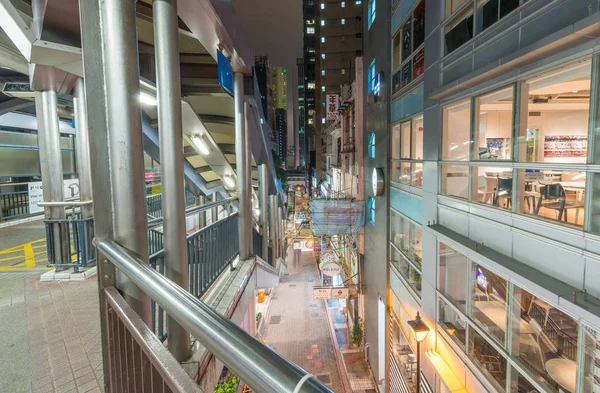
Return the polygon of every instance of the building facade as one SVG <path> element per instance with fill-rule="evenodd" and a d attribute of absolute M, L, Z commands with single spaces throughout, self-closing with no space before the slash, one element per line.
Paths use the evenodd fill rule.
<path fill-rule="evenodd" d="M 271 86 L 273 97 L 273 105 L 275 109 L 283 109 L 287 110 L 287 69 L 283 67 L 273 67 L 271 74 Z"/>
<path fill-rule="evenodd" d="M 275 133 L 276 145 L 277 153 L 281 159 L 284 166 L 287 166 L 287 159 L 288 155 L 287 148 L 287 110 L 278 107 L 275 111 Z"/>
<path fill-rule="evenodd" d="M 597 147 L 599 48 L 595 37 L 600 28 L 600 11 L 597 2 L 582 0 L 475 1 L 471 0 L 372 0 L 365 3 L 365 33 L 365 174 L 381 168 L 385 181 L 384 195 L 375 195 L 372 176 L 364 176 L 369 221 L 365 228 L 365 329 L 369 360 L 384 392 L 415 391 L 417 374 L 415 367 L 416 342 L 407 322 L 420 314 L 431 331 L 421 346 L 422 391 L 451 392 L 600 392 L 600 286 L 600 228 L 598 194 L 600 156 Z"/>

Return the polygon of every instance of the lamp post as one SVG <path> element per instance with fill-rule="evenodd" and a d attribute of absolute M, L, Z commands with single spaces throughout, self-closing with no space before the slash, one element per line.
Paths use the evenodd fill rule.
<path fill-rule="evenodd" d="M 421 378 L 420 365 L 420 350 L 421 342 L 425 339 L 429 332 L 429 328 L 422 320 L 418 311 L 415 320 L 407 321 L 410 327 L 417 342 L 417 387 L 416 392 L 420 393 Z"/>

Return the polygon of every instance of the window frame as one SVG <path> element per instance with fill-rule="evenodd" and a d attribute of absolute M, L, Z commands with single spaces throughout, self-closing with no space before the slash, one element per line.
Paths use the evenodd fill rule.
<path fill-rule="evenodd" d="M 376 201 L 374 196 L 369 196 L 368 199 L 367 206 L 368 216 L 368 220 L 369 224 L 375 227 L 376 221 Z"/>
<path fill-rule="evenodd" d="M 414 32 L 415 30 L 414 15 L 417 8 L 424 4 L 425 0 L 418 0 L 412 7 L 405 18 L 399 23 L 399 26 L 391 40 L 392 86 L 392 96 L 399 93 L 403 88 L 418 80 L 421 80 L 425 72 L 423 72 L 415 78 L 414 76 L 415 72 L 415 59 L 419 53 L 423 51 L 423 66 L 424 64 L 424 54 L 425 40 L 416 48 L 414 48 Z M 407 57 L 402 56 L 403 37 L 404 25 L 410 20 L 411 25 L 410 28 L 410 53 Z M 402 70 L 410 64 L 409 71 L 410 77 L 408 82 L 402 86 Z M 393 80 L 398 78 L 396 77 L 400 74 L 401 85 L 396 92 L 393 88 L 394 84 Z M 394 43 L 397 39 L 398 43 L 398 47 L 397 51 L 398 55 L 398 66 L 394 68 L 394 58 L 396 50 Z"/>
<path fill-rule="evenodd" d="M 368 159 L 374 159 L 376 156 L 376 135 L 374 131 L 370 131 L 368 135 L 368 144 L 367 142 L 368 150 Z"/>
<path fill-rule="evenodd" d="M 371 94 L 374 92 L 376 81 L 376 59 L 373 59 L 369 66 L 368 71 L 368 93 Z"/>
<path fill-rule="evenodd" d="M 399 126 L 399 142 L 400 144 L 398 148 L 399 156 L 398 158 L 392 158 L 393 147 L 391 142 L 389 148 L 389 158 L 391 168 L 390 175 L 390 182 L 418 188 L 422 188 L 422 178 L 420 179 L 421 185 L 416 184 L 414 175 L 418 169 L 416 168 L 420 165 L 419 173 L 423 173 L 422 164 L 423 166 L 424 158 L 416 159 L 413 155 L 413 144 L 415 140 L 414 135 L 414 129 L 413 125 L 416 119 L 423 117 L 423 112 L 418 112 L 418 113 L 391 124 L 390 129 L 391 140 L 393 141 L 394 128 Z M 394 170 L 394 165 L 399 165 L 400 170 L 402 170 L 402 166 L 408 165 L 410 167 L 408 181 L 406 182 L 400 181 L 392 174 Z M 409 125 L 409 139 L 408 145 L 409 158 L 402 157 L 402 127 L 407 124 Z"/>
<path fill-rule="evenodd" d="M 369 31 L 374 23 L 376 16 L 376 0 L 369 0 L 367 18 L 368 16 L 367 22 L 368 20 L 368 29 Z"/>

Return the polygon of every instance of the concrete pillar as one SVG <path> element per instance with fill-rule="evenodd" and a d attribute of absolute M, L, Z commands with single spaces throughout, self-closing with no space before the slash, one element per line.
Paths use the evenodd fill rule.
<path fill-rule="evenodd" d="M 35 92 L 35 97 L 38 128 L 38 141 L 44 202 L 64 202 L 62 154 L 60 144 L 60 137 L 59 120 L 57 110 L 57 94 L 54 90 Z M 58 264 L 65 263 L 70 263 L 70 251 L 68 247 L 68 226 L 54 223 L 52 227 L 52 237 L 48 243 L 51 248 L 53 257 L 49 262 Z M 46 220 L 60 220 L 66 218 L 64 207 L 53 206 L 44 208 Z"/>
<path fill-rule="evenodd" d="M 211 211 L 212 223 L 218 221 L 218 217 L 219 207 L 217 206 L 211 208 Z M 217 202 L 218 198 L 217 193 L 213 193 L 211 198 L 211 202 Z"/>
<path fill-rule="evenodd" d="M 272 264 L 275 265 L 275 260 L 280 256 L 279 249 L 278 235 L 277 202 L 277 195 L 271 195 L 270 198 L 270 228 L 269 228 L 273 258 Z"/>
<path fill-rule="evenodd" d="M 263 165 L 259 165 L 259 203 L 260 215 L 259 215 L 262 234 L 262 245 L 261 243 L 263 259 L 266 260 L 268 259 L 268 215 L 269 217 L 268 208 L 268 190 L 269 184 L 268 179 L 268 168 L 266 164 L 261 164 Z"/>
<path fill-rule="evenodd" d="M 244 76 L 240 73 L 234 73 L 234 96 L 235 118 L 235 143 L 236 157 L 237 179 L 237 187 L 239 203 L 239 211 L 238 232 L 240 249 L 239 254 L 240 260 L 245 260 L 249 258 L 251 251 L 252 244 L 251 240 L 252 222 L 251 199 L 250 191 L 252 186 L 251 179 L 248 175 L 248 161 L 247 157 L 250 153 L 249 139 L 247 136 L 244 99 Z"/>
<path fill-rule="evenodd" d="M 205 227 L 206 225 L 206 211 L 203 211 L 197 214 L 199 215 L 198 219 L 199 227 L 200 229 Z M 198 196 L 197 205 L 202 205 L 206 203 L 206 197 L 204 196 Z"/>
<path fill-rule="evenodd" d="M 185 193 L 183 167 L 183 141 L 181 111 L 181 89 L 179 63 L 177 0 L 153 0 L 153 10 L 155 53 L 157 88 L 158 116 L 161 167 L 163 224 L 164 234 L 165 276 L 185 289 L 189 290 L 189 269 L 187 257 L 185 206 Z M 168 349 L 180 363 L 189 357 L 190 347 L 190 335 L 172 318 L 168 316 L 167 322 L 168 336 Z"/>
<path fill-rule="evenodd" d="M 76 154 L 77 170 L 79 181 L 79 192 L 81 201 L 88 201 L 93 199 L 92 191 L 90 158 L 89 139 L 89 130 L 85 94 L 85 87 L 83 79 L 79 78 L 76 83 L 73 99 L 74 103 L 76 139 Z M 93 217 L 93 205 L 86 205 L 81 208 L 82 218 Z"/>

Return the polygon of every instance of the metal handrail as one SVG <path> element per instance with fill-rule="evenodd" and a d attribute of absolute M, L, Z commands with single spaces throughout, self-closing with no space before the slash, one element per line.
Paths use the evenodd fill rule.
<path fill-rule="evenodd" d="M 223 205 L 237 201 L 237 197 L 233 197 L 225 199 L 214 202 L 210 202 L 199 206 L 194 206 L 187 208 L 185 213 L 186 217 L 190 215 L 202 212 L 218 206 Z M 163 224 L 164 218 L 160 217 L 147 221 L 148 229 L 152 229 L 160 226 Z"/>
<path fill-rule="evenodd" d="M 142 290 L 146 293 L 208 350 L 219 359 L 237 376 L 257 391 L 268 393 L 334 393 L 311 375 L 250 336 L 238 326 L 153 269 L 134 254 L 113 241 L 109 240 L 99 242 L 98 249 Z"/>
<path fill-rule="evenodd" d="M 37 203 L 38 206 L 43 207 L 80 207 L 93 204 L 93 200 L 89 200 L 85 201 L 73 201 L 51 202 L 41 202 Z"/>

